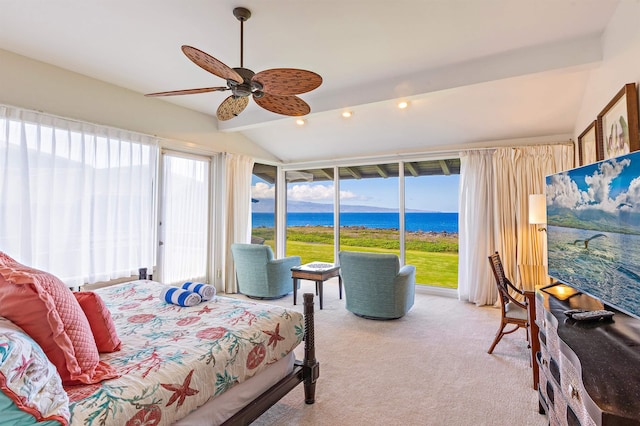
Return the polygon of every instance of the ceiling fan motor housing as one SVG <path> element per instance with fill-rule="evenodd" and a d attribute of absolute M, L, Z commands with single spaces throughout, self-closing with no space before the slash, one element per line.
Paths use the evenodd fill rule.
<path fill-rule="evenodd" d="M 237 67 L 232 69 L 235 71 L 243 78 L 243 82 L 239 83 L 233 80 L 228 79 L 227 82 L 234 96 L 239 97 L 246 97 L 253 94 L 255 96 L 259 98 L 263 96 L 262 88 L 262 84 L 256 81 L 252 81 L 252 79 L 255 74 L 254 72 L 246 68 Z"/>

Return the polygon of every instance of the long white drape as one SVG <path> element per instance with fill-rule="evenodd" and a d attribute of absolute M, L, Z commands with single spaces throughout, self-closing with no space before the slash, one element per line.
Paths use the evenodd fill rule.
<path fill-rule="evenodd" d="M 225 159 L 225 178 L 226 182 L 225 189 L 226 193 L 225 202 L 226 206 L 225 217 L 225 241 L 224 248 L 225 252 L 224 259 L 225 270 L 224 291 L 228 293 L 237 293 L 237 286 L 235 272 L 235 267 L 231 251 L 231 243 L 250 243 L 251 231 L 251 182 L 254 162 L 252 158 L 244 155 L 226 154 Z"/>
<path fill-rule="evenodd" d="M 509 205 L 516 210 L 511 215 L 516 218 L 516 231 L 503 233 L 505 239 L 511 239 L 510 246 L 516 245 L 516 250 L 511 252 L 511 259 L 517 259 L 516 271 L 512 270 L 513 276 L 518 286 L 526 290 L 534 290 L 535 286 L 547 283 L 546 240 L 546 233 L 538 231 L 538 226 L 528 224 L 528 194 L 544 194 L 545 179 L 547 175 L 574 168 L 574 150 L 573 145 L 565 145 L 534 146 L 523 149 L 516 150 L 512 159 L 514 179 L 518 184 L 517 202 Z"/>
<path fill-rule="evenodd" d="M 176 153 L 165 153 L 162 158 L 163 170 L 160 237 L 161 244 L 158 268 L 159 281 L 168 284 L 176 284 L 188 281 L 208 281 L 207 273 L 209 234 L 209 202 L 210 162 L 208 158 L 197 158 Z"/>
<path fill-rule="evenodd" d="M 536 226 L 528 224 L 528 194 L 544 193 L 544 176 L 572 168 L 574 163 L 573 145 L 557 144 L 553 145 L 530 146 L 461 153 L 460 201 L 459 280 L 459 298 L 481 305 L 494 303 L 497 296 L 494 279 L 491 273 L 487 257 L 495 251 L 500 252 L 507 277 L 525 290 L 533 290 L 535 286 L 546 282 L 546 254 L 544 250 L 544 234 L 539 232 Z"/>
<path fill-rule="evenodd" d="M 71 286 L 135 275 L 140 267 L 151 268 L 155 263 L 154 189 L 157 158 L 157 140 L 146 136 L 90 124 L 72 121 L 7 106 L 0 106 L 0 249 L 21 262 L 37 268 L 49 271 Z"/>
<path fill-rule="evenodd" d="M 469 301 L 479 304 L 489 304 L 497 298 L 497 292 L 495 286 L 479 285 L 490 281 L 491 273 L 487 257 L 494 250 L 495 242 L 494 197 L 493 151 L 486 151 L 461 152 L 459 220 L 459 266 L 458 293 L 461 300 Z"/>

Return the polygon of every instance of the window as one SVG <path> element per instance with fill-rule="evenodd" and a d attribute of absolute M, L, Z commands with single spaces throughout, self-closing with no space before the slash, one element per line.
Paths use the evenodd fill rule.
<path fill-rule="evenodd" d="M 313 260 L 335 262 L 335 222 L 333 213 L 336 187 L 339 187 L 339 250 L 394 253 L 399 255 L 405 264 L 416 265 L 416 283 L 441 287 L 456 288 L 458 267 L 458 188 L 460 159 L 452 159 L 370 164 L 287 171 L 287 229 L 286 233 L 287 255 L 301 255 L 305 264 Z M 338 172 L 339 180 L 334 179 L 334 169 Z M 401 223 L 405 232 L 401 234 Z"/>
<path fill-rule="evenodd" d="M 258 163 L 255 163 L 253 168 L 252 183 L 252 235 L 251 242 L 259 244 L 267 244 L 271 246 L 275 253 L 275 200 L 276 191 L 275 184 L 277 173 L 277 167 Z"/>
<path fill-rule="evenodd" d="M 71 286 L 108 280 L 137 274 L 139 267 L 151 268 L 155 263 L 155 181 L 157 162 L 157 142 L 154 138 L 114 129 L 66 120 L 37 113 L 0 105 L 0 249 L 20 262 L 53 273 Z"/>
<path fill-rule="evenodd" d="M 442 160 L 433 170 L 429 170 L 419 163 L 405 163 L 405 262 L 416 266 L 416 282 L 420 284 L 457 289 L 458 277 L 458 198 L 459 176 L 455 168 L 456 162 L 452 160 Z M 451 168 L 446 164 L 451 163 Z"/>
<path fill-rule="evenodd" d="M 397 164 L 394 164 L 396 173 L 391 173 L 392 167 L 388 164 L 378 164 L 369 166 L 362 166 L 357 173 L 353 167 L 340 167 L 340 250 L 351 251 L 378 252 L 400 254 L 399 213 L 399 205 Z"/>
<path fill-rule="evenodd" d="M 300 255 L 303 264 L 318 261 L 334 263 L 334 201 L 333 168 L 302 171 L 286 171 L 287 187 L 287 229 L 286 234 L 287 256 Z M 315 174 L 323 176 L 318 182 L 314 182 Z"/>
<path fill-rule="evenodd" d="M 209 212 L 209 200 L 210 162 L 208 158 L 192 156 L 178 153 L 164 153 L 162 157 L 162 195 L 159 238 L 160 240 L 158 270 L 161 282 L 169 284 L 180 284 L 186 281 L 197 281 L 208 282 Z"/>

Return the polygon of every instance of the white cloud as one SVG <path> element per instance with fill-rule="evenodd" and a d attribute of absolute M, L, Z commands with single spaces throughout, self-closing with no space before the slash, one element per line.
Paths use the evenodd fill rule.
<path fill-rule="evenodd" d="M 619 162 L 614 160 L 601 163 L 597 171 L 591 176 L 586 176 L 585 181 L 588 186 L 587 192 L 589 201 L 596 206 L 592 206 L 604 211 L 615 212 L 619 203 L 610 198 L 611 182 L 620 175 L 624 168 L 630 164 L 630 159 L 625 159 Z"/>
<path fill-rule="evenodd" d="M 252 188 L 251 192 L 253 198 L 262 199 L 271 199 L 275 198 L 275 185 L 269 185 L 263 182 L 257 182 Z"/>
<path fill-rule="evenodd" d="M 333 200 L 334 189 L 334 185 L 310 184 L 297 184 L 290 187 L 287 192 L 287 199 L 294 201 L 321 202 L 329 202 Z M 358 198 L 355 194 L 349 191 L 340 191 L 340 200 L 356 199 Z"/>
<path fill-rule="evenodd" d="M 612 212 L 620 208 L 629 209 L 640 205 L 640 182 L 637 178 L 632 182 L 627 191 L 617 195 L 615 199 L 611 199 L 611 184 L 631 162 L 628 158 L 618 162 L 614 159 L 610 161 L 601 163 L 597 170 L 590 176 L 585 176 L 586 191 L 581 191 L 573 180 L 565 173 L 552 176 L 551 182 L 547 187 L 547 204 L 561 207 L 583 209 L 595 209 Z"/>
<path fill-rule="evenodd" d="M 640 177 L 639 177 L 632 180 L 629 185 L 627 192 L 619 194 L 616 198 L 615 203 L 617 208 L 624 211 L 640 211 Z"/>
<path fill-rule="evenodd" d="M 295 184 L 290 187 L 287 192 L 287 196 L 288 200 L 296 201 L 319 202 L 329 202 L 333 201 L 334 185 L 310 184 Z M 252 188 L 252 197 L 259 199 L 273 199 L 275 196 L 275 185 L 270 185 L 263 182 L 257 182 Z M 340 200 L 359 200 L 364 199 L 349 191 L 340 191 Z"/>
<path fill-rule="evenodd" d="M 551 182 L 547 187 L 547 204 L 568 208 L 574 208 L 581 203 L 583 197 L 581 192 L 578 188 L 576 183 L 565 173 L 551 176 Z"/>

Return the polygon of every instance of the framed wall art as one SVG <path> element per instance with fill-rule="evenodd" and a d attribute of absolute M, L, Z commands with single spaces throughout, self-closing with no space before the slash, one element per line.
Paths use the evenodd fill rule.
<path fill-rule="evenodd" d="M 638 103 L 636 85 L 635 83 L 628 83 L 622 88 L 597 117 L 597 127 L 600 135 L 598 155 L 599 160 L 607 159 L 635 151 L 640 148 L 638 125 Z"/>
<path fill-rule="evenodd" d="M 579 163 L 580 166 L 597 162 L 599 160 L 598 155 L 598 144 L 599 140 L 597 128 L 597 120 L 594 120 L 578 137 Z"/>

